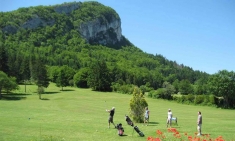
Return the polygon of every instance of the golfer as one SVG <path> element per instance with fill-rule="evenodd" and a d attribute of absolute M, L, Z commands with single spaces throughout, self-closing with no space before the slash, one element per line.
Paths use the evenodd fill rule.
<path fill-rule="evenodd" d="M 148 107 L 145 108 L 144 119 L 144 124 L 147 126 L 149 122 L 149 116 L 150 110 L 149 112 Z M 147 124 L 146 125 L 146 123 L 147 123 Z"/>
<path fill-rule="evenodd" d="M 171 128 L 171 122 L 173 115 L 170 108 L 169 110 L 168 108 L 167 119 L 167 128 L 169 124 L 170 126 Z"/>
<path fill-rule="evenodd" d="M 110 128 L 110 123 L 112 123 L 115 127 L 116 129 L 115 123 L 114 125 L 113 119 L 115 112 L 115 107 L 111 107 L 113 108 L 110 110 L 105 109 L 107 110 L 105 111 L 110 113 L 110 115 L 108 121 L 108 128 Z"/>
<path fill-rule="evenodd" d="M 197 136 L 201 136 L 202 135 L 201 132 L 202 120 L 202 116 L 200 111 L 198 111 L 198 115 L 197 124 L 197 128 L 198 132 Z"/>

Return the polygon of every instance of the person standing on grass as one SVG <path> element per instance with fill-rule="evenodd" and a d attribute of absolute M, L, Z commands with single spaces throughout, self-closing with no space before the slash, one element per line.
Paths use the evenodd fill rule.
<path fill-rule="evenodd" d="M 150 110 L 149 112 L 148 107 L 145 108 L 144 119 L 144 124 L 147 126 L 149 123 L 149 116 Z M 146 125 L 146 123 L 147 123 L 147 124 Z"/>
<path fill-rule="evenodd" d="M 169 110 L 168 108 L 167 119 L 167 128 L 169 124 L 170 126 L 171 128 L 171 122 L 173 115 L 170 108 Z"/>
<path fill-rule="evenodd" d="M 198 111 L 197 125 L 198 134 L 196 135 L 201 136 L 202 135 L 201 132 L 202 120 L 202 116 L 200 111 Z"/>
<path fill-rule="evenodd" d="M 105 109 L 107 110 L 105 111 L 110 113 L 108 121 L 108 128 L 110 128 L 110 123 L 112 123 L 115 127 L 116 129 L 115 123 L 114 125 L 113 119 L 115 112 L 115 107 L 111 107 L 113 108 L 110 110 Z"/>

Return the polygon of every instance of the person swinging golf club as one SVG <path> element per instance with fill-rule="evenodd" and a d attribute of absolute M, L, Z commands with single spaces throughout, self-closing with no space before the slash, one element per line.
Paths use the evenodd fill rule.
<path fill-rule="evenodd" d="M 113 108 L 110 110 L 105 109 L 107 110 L 105 111 L 110 113 L 108 121 L 108 128 L 110 128 L 110 123 L 112 123 L 116 129 L 115 123 L 114 125 L 113 119 L 115 112 L 115 107 L 111 107 Z"/>

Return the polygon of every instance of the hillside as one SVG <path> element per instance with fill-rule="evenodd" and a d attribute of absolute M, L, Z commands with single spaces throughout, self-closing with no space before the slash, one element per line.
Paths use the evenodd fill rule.
<path fill-rule="evenodd" d="M 201 79 L 206 79 L 210 75 L 204 72 L 196 71 L 189 67 L 182 64 L 178 64 L 174 61 L 171 61 L 159 54 L 154 55 L 145 53 L 123 36 L 121 31 L 121 20 L 117 12 L 109 7 L 103 5 L 97 2 L 75 2 L 71 3 L 67 3 L 51 6 L 42 6 L 23 8 L 9 12 L 1 12 L 0 27 L 0 38 L 1 42 L 0 46 L 1 62 L 2 63 L 0 69 L 7 73 L 8 75 L 16 77 L 18 82 L 24 80 L 23 72 L 32 69 L 32 60 L 39 59 L 48 66 L 61 66 L 65 65 L 78 71 L 84 68 L 89 68 L 95 61 L 103 61 L 107 67 L 110 74 L 111 82 L 116 82 L 124 84 L 133 84 L 139 86 L 148 84 L 155 89 L 160 88 L 165 80 L 171 83 L 176 81 L 187 80 L 192 84 Z M 29 71 L 28 76 L 32 75 Z"/>

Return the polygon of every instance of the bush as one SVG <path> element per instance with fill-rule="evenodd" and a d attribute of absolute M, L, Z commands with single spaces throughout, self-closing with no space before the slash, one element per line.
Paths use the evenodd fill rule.
<path fill-rule="evenodd" d="M 112 83 L 112 87 L 111 85 L 112 91 L 113 91 L 124 94 L 132 94 L 134 90 L 134 87 L 136 86 L 132 85 L 128 84 L 130 85 L 122 85 L 118 83 Z"/>
<path fill-rule="evenodd" d="M 190 94 L 188 95 L 187 96 L 187 100 L 192 103 L 193 103 L 195 99 L 195 95 L 191 94 Z"/>
<path fill-rule="evenodd" d="M 135 87 L 133 92 L 133 96 L 131 100 L 130 101 L 130 116 L 133 118 L 134 122 L 142 123 L 143 121 L 143 116 L 145 109 L 146 106 L 147 108 L 148 104 L 146 100 L 145 100 L 144 96 L 141 91 L 138 87 Z"/>
<path fill-rule="evenodd" d="M 178 100 L 180 97 L 174 95 L 173 98 L 174 101 L 178 101 Z"/>
<path fill-rule="evenodd" d="M 211 105 L 215 104 L 215 96 L 213 95 L 209 95 L 209 104 L 213 104 Z"/>
<path fill-rule="evenodd" d="M 203 99 L 202 105 L 208 105 L 209 103 L 209 95 L 203 95 L 204 97 L 204 101 Z"/>
<path fill-rule="evenodd" d="M 194 102 L 194 104 L 199 104 L 203 103 L 204 99 L 204 96 L 202 95 L 196 95 Z"/>
<path fill-rule="evenodd" d="M 185 103 L 183 102 L 187 101 L 187 96 L 183 95 L 182 95 L 179 101 L 181 102 L 179 103 Z"/>

